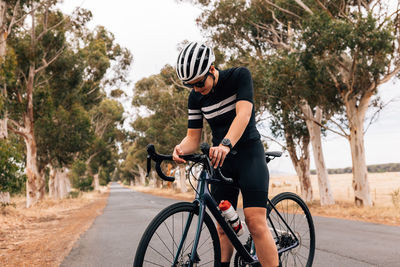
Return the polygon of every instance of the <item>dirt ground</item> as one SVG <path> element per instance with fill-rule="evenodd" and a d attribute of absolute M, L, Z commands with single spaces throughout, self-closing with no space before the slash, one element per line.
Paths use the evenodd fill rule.
<path fill-rule="evenodd" d="M 29 209 L 25 208 L 25 199 L 22 197 L 10 199 L 16 206 L 0 207 L 0 266 L 4 267 L 9 266 L 17 267 L 28 266 L 59 266 L 63 259 L 68 255 L 74 244 L 81 234 L 85 232 L 91 225 L 96 217 L 101 214 L 107 202 L 109 191 L 106 187 L 102 193 L 85 193 L 77 198 L 72 199 L 58 200 L 45 199 L 40 204 Z"/>
<path fill-rule="evenodd" d="M 329 206 L 320 206 L 319 199 L 318 181 L 316 175 L 311 176 L 314 199 L 313 203 L 307 203 L 313 216 L 321 216 L 363 221 L 391 225 L 400 226 L 400 208 L 393 205 L 392 195 L 395 190 L 400 190 L 400 173 L 391 173 L 370 173 L 369 176 L 371 196 L 373 201 L 373 207 L 356 207 L 354 204 L 354 193 L 352 187 L 352 174 L 341 174 L 329 175 L 331 187 L 336 204 Z M 294 175 L 290 176 L 274 176 L 270 178 L 270 188 L 269 194 L 270 200 L 273 196 L 286 191 L 300 194 L 299 180 L 297 176 Z M 139 191 L 156 195 L 187 201 L 193 200 L 194 196 L 193 191 L 186 193 L 178 193 L 180 189 L 156 189 L 152 187 L 134 186 L 133 189 Z M 241 200 L 239 196 L 239 207 L 241 207 Z"/>

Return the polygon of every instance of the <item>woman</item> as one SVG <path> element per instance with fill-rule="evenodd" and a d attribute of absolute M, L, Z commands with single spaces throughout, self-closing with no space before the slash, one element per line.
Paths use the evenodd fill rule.
<path fill-rule="evenodd" d="M 275 244 L 266 222 L 266 210 L 268 191 L 269 175 L 265 159 L 264 149 L 255 122 L 255 115 L 253 101 L 253 87 L 251 75 L 248 69 L 242 67 L 223 70 L 216 69 L 213 64 L 215 57 L 211 48 L 201 43 L 192 42 L 181 51 L 178 57 L 176 71 L 179 78 L 185 86 L 193 89 L 190 94 L 188 102 L 188 128 L 186 137 L 174 148 L 173 159 L 178 163 L 186 162 L 178 156 L 193 153 L 198 149 L 201 138 L 204 117 L 211 126 L 213 147 L 211 147 L 209 156 L 214 167 L 220 166 L 225 176 L 234 178 L 236 185 L 212 185 L 211 192 L 216 201 L 229 200 L 236 210 L 238 196 L 240 188 L 243 198 L 245 220 L 256 246 L 257 256 L 262 266 L 278 266 L 278 256 Z M 221 267 L 228 266 L 233 253 L 233 246 L 218 224 L 217 228 L 221 245 Z M 235 153 L 229 153 L 233 148 Z"/>

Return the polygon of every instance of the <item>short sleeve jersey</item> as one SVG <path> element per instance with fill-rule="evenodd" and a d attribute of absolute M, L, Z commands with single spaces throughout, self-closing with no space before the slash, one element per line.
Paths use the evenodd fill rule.
<path fill-rule="evenodd" d="M 206 95 L 203 95 L 192 90 L 189 96 L 188 105 L 188 128 L 196 129 L 203 127 L 203 116 L 211 127 L 213 139 L 212 141 L 214 146 L 219 145 L 222 140 L 226 135 L 236 115 L 236 102 L 242 100 L 248 101 L 254 104 L 253 97 L 253 84 L 250 72 L 247 68 L 241 67 L 219 71 L 219 79 L 213 91 Z M 253 140 L 260 139 L 260 135 L 256 128 L 254 106 L 253 104 L 252 114 L 249 122 L 243 134 L 237 144 L 238 145 L 249 140 Z"/>

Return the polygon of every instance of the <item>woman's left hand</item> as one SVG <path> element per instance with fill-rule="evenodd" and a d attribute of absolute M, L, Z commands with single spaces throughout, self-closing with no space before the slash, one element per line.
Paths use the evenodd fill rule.
<path fill-rule="evenodd" d="M 227 155 L 230 151 L 230 148 L 226 146 L 222 145 L 218 145 L 220 146 L 211 147 L 210 149 L 209 156 L 211 160 L 211 162 L 214 167 L 214 168 L 221 167 L 223 167 L 222 166 Z"/>

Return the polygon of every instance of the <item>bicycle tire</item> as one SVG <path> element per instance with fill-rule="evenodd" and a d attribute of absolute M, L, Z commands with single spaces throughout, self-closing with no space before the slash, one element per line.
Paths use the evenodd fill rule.
<path fill-rule="evenodd" d="M 311 267 L 313 262 L 315 251 L 315 230 L 311 214 L 305 202 L 296 194 L 289 192 L 284 192 L 275 196 L 271 201 L 275 207 L 298 238 L 299 242 L 299 246 L 282 253 L 279 256 L 282 266 L 304 266 Z M 279 236 L 276 236 L 276 232 L 271 231 L 274 238 L 277 244 L 278 250 L 283 247 L 290 247 L 290 242 L 294 241 L 293 236 L 276 212 L 272 207 L 268 207 L 268 213 L 270 220 L 267 219 L 270 229 L 271 229 L 271 220 L 275 227 Z M 305 264 L 298 265 L 296 260 L 303 260 Z"/>
<path fill-rule="evenodd" d="M 193 203 L 184 202 L 180 202 L 169 206 L 164 209 L 154 218 L 145 231 L 138 245 L 133 265 L 134 267 L 151 266 L 172 266 L 175 252 L 174 249 L 178 247 L 181 237 L 177 234 L 178 238 L 175 240 L 175 234 L 174 230 L 182 230 L 186 220 L 183 215 L 193 213 L 193 217 L 188 235 L 185 241 L 189 242 L 186 250 L 182 249 L 182 252 L 179 258 L 179 264 L 175 266 L 186 266 L 185 263 L 189 258 L 189 254 L 192 248 L 188 249 L 193 241 L 192 237 L 196 231 L 198 218 L 199 209 L 197 205 Z M 201 262 L 196 266 L 210 266 L 219 267 L 221 255 L 219 239 L 215 225 L 210 216 L 205 212 L 204 221 L 197 253 Z M 206 256 L 201 254 L 204 247 L 209 250 L 212 245 L 211 252 Z M 166 243 L 170 242 L 169 237 L 172 239 L 172 248 L 168 248 Z M 181 214 L 181 219 L 182 225 L 179 225 L 178 219 L 178 215 Z M 172 227 L 168 228 L 168 223 L 172 217 Z M 160 244 L 161 248 L 154 249 L 154 246 Z M 175 224 L 175 215 L 177 215 L 177 224 Z M 152 262 L 159 259 L 164 262 Z M 192 236 L 191 230 L 195 231 Z M 165 252 L 161 252 L 163 248 Z M 164 228 L 168 229 L 166 232 Z M 152 241 L 154 237 L 154 243 Z"/>

